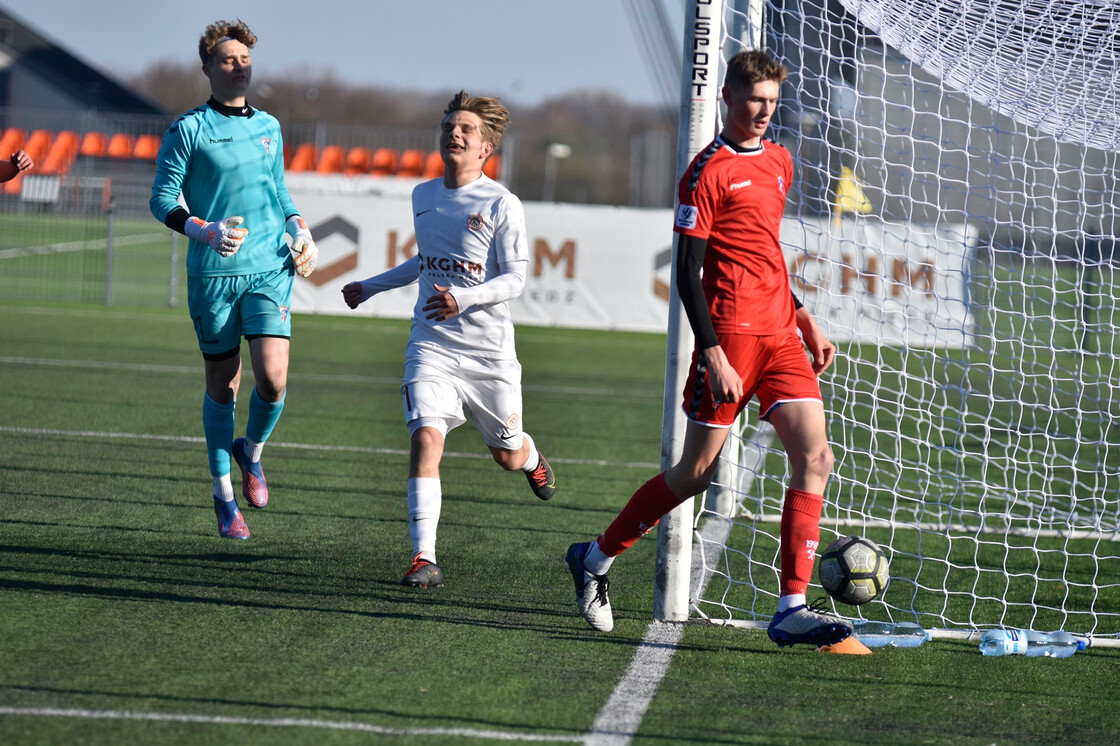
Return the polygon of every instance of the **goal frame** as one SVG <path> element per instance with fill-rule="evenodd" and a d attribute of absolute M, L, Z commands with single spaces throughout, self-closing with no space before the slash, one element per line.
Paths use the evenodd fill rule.
<path fill-rule="evenodd" d="M 698 522 L 695 498 L 688 499 L 664 517 L 658 526 L 653 618 L 659 621 L 686 622 L 689 618 L 754 629 L 766 628 L 752 605 L 747 613 L 752 619 L 710 619 L 705 613 L 704 591 L 712 566 L 711 549 L 722 552 L 743 480 L 751 478 L 752 466 L 743 462 L 765 458 L 773 431 L 763 425 L 752 438 L 729 437 L 704 506 L 706 515 Z M 724 55 L 725 25 L 747 18 L 748 36 L 736 40 L 741 48 L 761 48 L 765 0 L 749 0 L 749 4 L 724 0 L 687 0 L 685 7 L 677 165 L 678 178 L 701 149 L 718 133 L 721 63 Z M 680 459 L 685 421 L 679 404 L 694 342 L 676 291 L 676 253 L 679 245 L 674 234 L 663 408 L 661 468 L 668 468 Z M 933 624 L 929 630 L 934 638 L 975 640 L 991 619 L 941 617 L 947 629 Z M 875 519 L 869 514 L 849 514 L 852 506 L 844 505 L 829 521 L 830 526 L 874 527 Z M 1107 631 L 1086 635 L 1091 646 L 1120 648 L 1120 635 Z M 933 532 L 962 527 L 951 520 L 946 526 L 905 521 L 898 525 Z M 849 210 L 860 212 L 862 194 L 856 175 L 847 175 L 859 199 L 853 199 Z M 769 510 L 753 514 L 753 519 L 773 524 L 778 517 Z M 1106 542 L 1118 540 L 1106 529 L 1086 537 Z M 1081 532 L 1058 528 L 1057 536 L 1082 540 Z M 967 424 L 969 401 L 962 400 L 960 428 Z M 1046 536 L 1047 529 L 1032 529 L 1031 536 Z M 964 528 L 983 535 L 988 529 L 981 524 L 978 533 L 973 525 Z M 1114 593 L 1116 585 L 1106 576 L 1103 581 Z M 985 537 L 975 542 L 990 547 L 994 543 Z M 996 518 L 997 532 L 1002 513 L 985 514 Z M 1006 604 L 1002 598 L 982 598 L 986 601 Z M 1050 610 L 1066 613 L 1065 603 Z M 1042 221 L 1036 226 L 1061 230 Z M 998 483 L 990 491 L 1000 499 Z M 914 557 L 925 563 L 925 551 Z M 945 559 L 933 555 L 929 559 L 945 563 Z M 1115 550 L 1108 550 L 1105 557 L 1115 557 Z M 927 206 L 938 209 L 936 199 Z M 1007 536 L 1017 535 L 1009 526 Z M 1081 613 L 1075 605 L 1069 613 Z M 977 481 L 978 489 L 989 489 Z M 979 562 L 978 568 L 992 569 Z M 1089 614 L 1098 613 L 1091 605 Z M 992 498 L 986 490 L 981 496 Z"/>

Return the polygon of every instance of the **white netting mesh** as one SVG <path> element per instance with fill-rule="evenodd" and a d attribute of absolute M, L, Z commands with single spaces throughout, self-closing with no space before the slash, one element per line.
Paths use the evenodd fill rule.
<path fill-rule="evenodd" d="M 822 523 L 821 546 L 843 533 L 865 534 L 887 549 L 892 562 L 892 583 L 883 598 L 861 608 L 839 607 L 841 614 L 919 621 L 926 627 L 960 629 L 1014 625 L 1120 639 L 1120 200 L 1116 129 L 1117 3 L 1032 3 L 847 2 L 860 19 L 874 18 L 874 28 L 860 22 L 838 2 L 768 3 L 764 45 L 789 65 L 791 76 L 773 135 L 794 153 L 797 172 L 782 233 L 795 289 L 842 352 L 822 382 L 836 464 Z M 773 612 L 777 588 L 778 518 L 788 476 L 780 445 L 752 413 L 717 480 L 726 490 L 711 496 L 697 523 L 707 592 L 691 601 L 700 616 L 765 621 Z M 736 52 L 747 13 L 727 10 L 725 52 Z M 994 62 L 985 34 L 1008 28 L 992 43 L 1011 57 Z M 902 40 L 896 49 L 887 33 L 886 16 Z M 941 80 L 923 68 L 968 80 Z M 1048 110 L 1034 122 L 1017 115 Z"/>
<path fill-rule="evenodd" d="M 1120 74 L 1120 5 L 1113 0 L 989 0 L 923 1 L 898 0 L 840 0 L 862 24 L 950 88 L 961 91 L 992 110 L 1065 141 L 1113 151 L 1120 150 L 1120 95 L 1115 81 Z"/>

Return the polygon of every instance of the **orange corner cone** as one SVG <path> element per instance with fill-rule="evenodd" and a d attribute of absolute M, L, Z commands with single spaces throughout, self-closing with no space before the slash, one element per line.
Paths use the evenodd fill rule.
<path fill-rule="evenodd" d="M 822 646 L 817 649 L 817 652 L 828 653 L 856 655 L 871 655 L 872 651 L 854 636 L 850 636 L 840 642 L 835 644 Z"/>

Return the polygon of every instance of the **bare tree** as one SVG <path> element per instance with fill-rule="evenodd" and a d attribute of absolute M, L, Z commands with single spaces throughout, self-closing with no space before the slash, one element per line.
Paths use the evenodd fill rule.
<path fill-rule="evenodd" d="M 635 137 L 652 131 L 676 133 L 676 112 L 631 104 L 611 92 L 585 90 L 546 100 L 536 107 L 524 107 L 508 101 L 513 119 L 512 134 L 503 144 L 504 154 L 512 156 L 514 165 L 513 184 L 523 199 L 542 199 L 546 154 L 551 143 L 570 146 L 572 155 L 556 168 L 555 199 L 561 201 L 603 204 L 628 204 L 631 197 L 632 147 Z M 455 90 L 422 93 L 371 86 L 354 87 L 338 80 L 333 73 L 306 73 L 256 76 L 248 100 L 281 119 L 288 145 L 295 146 L 318 122 L 338 127 L 389 128 L 430 132 L 433 148 L 439 114 Z M 174 114 L 196 107 L 209 96 L 209 88 L 197 65 L 158 63 L 132 79 L 129 84 Z M 671 190 L 666 190 L 666 206 L 672 202 Z M 663 139 L 673 144 L 674 136 Z M 675 175 L 666 174 L 670 183 Z"/>

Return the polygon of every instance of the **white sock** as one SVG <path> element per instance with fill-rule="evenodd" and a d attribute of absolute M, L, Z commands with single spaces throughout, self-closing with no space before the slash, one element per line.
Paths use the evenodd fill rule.
<path fill-rule="evenodd" d="M 224 475 L 213 477 L 214 491 L 214 496 L 224 502 L 230 502 L 234 500 L 234 493 L 230 473 Z"/>
<path fill-rule="evenodd" d="M 264 443 L 255 443 L 252 439 L 245 437 L 246 452 L 248 455 L 251 462 L 256 463 L 260 461 L 263 451 Z"/>
<path fill-rule="evenodd" d="M 419 554 L 421 558 L 436 563 L 436 537 L 442 499 L 441 482 L 439 478 L 409 478 L 407 485 L 409 516 L 409 526 L 413 547 L 413 555 Z"/>
<path fill-rule="evenodd" d="M 539 464 L 539 453 L 531 436 L 527 433 L 523 433 L 523 441 L 528 444 L 529 449 L 526 461 L 521 470 L 528 473 L 536 469 Z"/>
<path fill-rule="evenodd" d="M 805 594 L 790 594 L 792 595 L 781 596 L 779 599 L 777 608 L 778 614 L 794 607 L 806 604 L 806 598 Z"/>
<path fill-rule="evenodd" d="M 585 569 L 595 575 L 602 575 L 608 572 L 615 558 L 604 554 L 600 548 L 597 540 L 591 543 L 583 558 L 583 561 Z"/>

